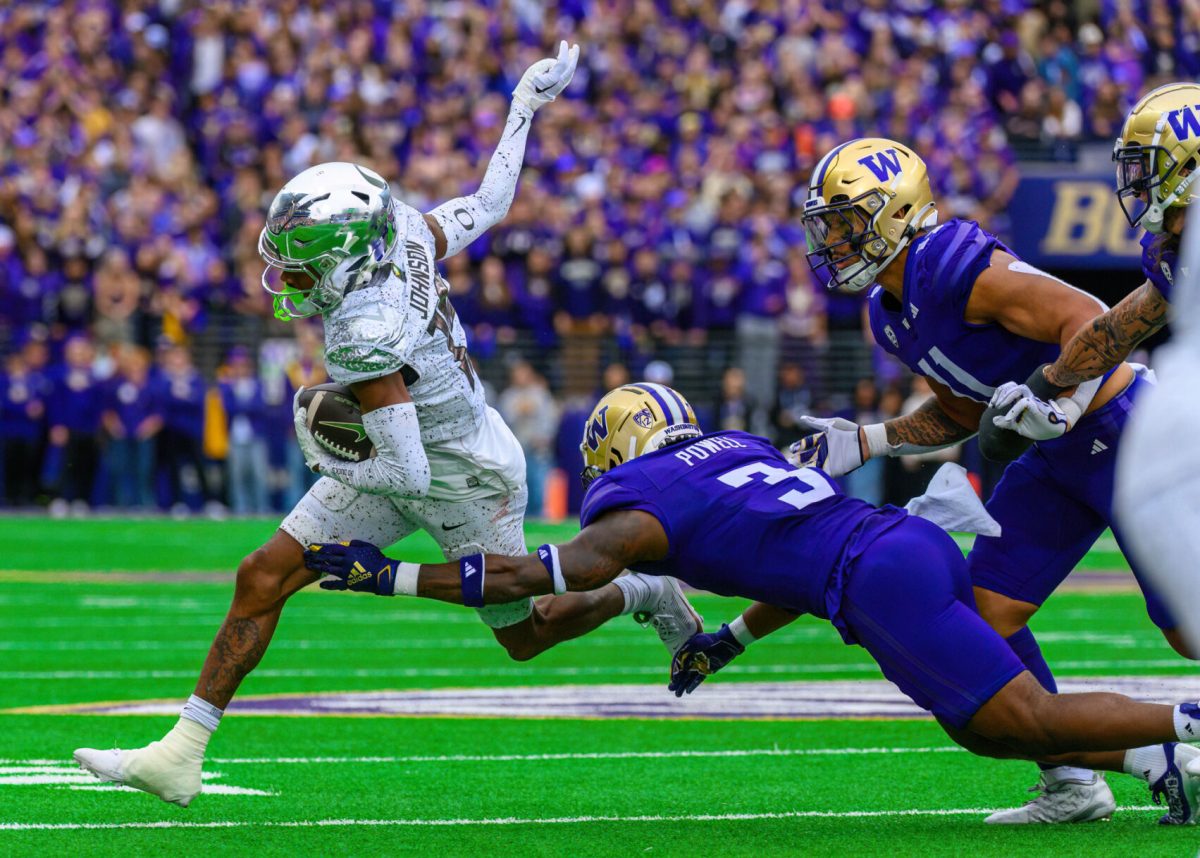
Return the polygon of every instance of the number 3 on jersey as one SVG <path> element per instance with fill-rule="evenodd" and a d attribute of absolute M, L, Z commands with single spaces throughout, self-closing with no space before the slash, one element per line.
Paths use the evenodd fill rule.
<path fill-rule="evenodd" d="M 759 476 L 765 484 L 773 486 L 790 479 L 798 481 L 799 485 L 779 496 L 778 500 L 797 509 L 802 509 L 809 505 L 833 496 L 836 492 L 827 479 L 811 469 L 783 468 L 763 462 L 755 462 L 729 471 L 716 478 L 729 487 L 738 488 L 744 486 L 754 481 Z"/>

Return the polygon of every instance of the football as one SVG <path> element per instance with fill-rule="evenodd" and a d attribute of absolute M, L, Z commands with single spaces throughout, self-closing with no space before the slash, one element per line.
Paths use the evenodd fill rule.
<path fill-rule="evenodd" d="M 989 404 L 981 417 L 978 436 L 979 449 L 984 458 L 997 463 L 1008 463 L 1020 457 L 1034 442 L 1030 439 L 1020 435 L 1013 431 L 1006 431 L 994 425 L 993 418 L 1003 412 Z"/>
<path fill-rule="evenodd" d="M 353 393 L 348 387 L 332 383 L 326 383 L 304 389 L 299 398 L 299 405 L 307 409 L 307 426 L 320 445 L 334 456 L 350 462 L 360 462 L 375 455 L 375 449 L 363 426 L 361 407 Z"/>

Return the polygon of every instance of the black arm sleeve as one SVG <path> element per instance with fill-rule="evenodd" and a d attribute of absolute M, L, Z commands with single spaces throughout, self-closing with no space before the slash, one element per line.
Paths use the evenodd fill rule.
<path fill-rule="evenodd" d="M 981 416 L 978 435 L 980 451 L 983 456 L 991 461 L 1006 463 L 1014 460 L 1021 455 L 1032 445 L 1033 441 L 1013 431 L 996 427 L 992 419 L 1000 414 L 1000 410 L 989 405 Z M 1049 364 L 1042 364 L 1033 371 L 1025 383 L 1034 394 L 1045 401 L 1050 401 L 1069 389 L 1052 384 L 1045 378 L 1044 369 Z"/>

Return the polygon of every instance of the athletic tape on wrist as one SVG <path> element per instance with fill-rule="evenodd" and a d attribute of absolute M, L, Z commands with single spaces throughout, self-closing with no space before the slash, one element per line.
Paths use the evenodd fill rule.
<path fill-rule="evenodd" d="M 749 630 L 744 620 L 743 616 L 740 615 L 727 625 L 734 639 L 744 648 L 748 646 L 757 639 Z"/>
<path fill-rule="evenodd" d="M 567 586 L 561 568 L 557 545 L 545 544 L 540 546 L 537 552 L 538 557 L 550 575 L 553 585 L 553 592 L 558 595 L 567 592 Z"/>
<path fill-rule="evenodd" d="M 484 591 L 485 563 L 483 554 L 473 554 L 465 556 L 460 559 L 460 579 L 463 603 L 467 607 L 484 607 Z"/>
<path fill-rule="evenodd" d="M 397 565 L 393 586 L 393 595 L 402 596 L 416 596 L 420 564 L 408 562 L 402 562 Z"/>
<path fill-rule="evenodd" d="M 872 458 L 880 456 L 893 456 L 893 449 L 887 440 L 887 431 L 884 423 L 877 423 L 863 426 L 863 431 L 867 444 L 868 452 Z"/>
<path fill-rule="evenodd" d="M 1061 397 L 1054 400 L 1063 412 L 1066 418 L 1068 430 L 1076 424 L 1083 413 L 1083 410 L 1076 401 L 1069 397 Z"/>

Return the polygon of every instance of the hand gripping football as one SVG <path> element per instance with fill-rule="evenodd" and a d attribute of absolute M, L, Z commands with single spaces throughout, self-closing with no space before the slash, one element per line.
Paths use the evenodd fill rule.
<path fill-rule="evenodd" d="M 298 402 L 300 406 L 306 408 L 308 428 L 321 447 L 338 458 L 352 462 L 360 462 L 375 455 L 375 448 L 364 428 L 360 406 L 352 391 L 347 387 L 332 383 L 326 383 L 307 388 L 301 393 Z"/>

